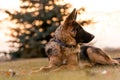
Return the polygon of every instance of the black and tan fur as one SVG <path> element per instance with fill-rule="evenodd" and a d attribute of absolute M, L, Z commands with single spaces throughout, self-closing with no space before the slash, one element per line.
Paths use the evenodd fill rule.
<path fill-rule="evenodd" d="M 111 56 L 101 49 L 96 47 L 90 46 L 81 46 L 80 50 L 81 50 L 80 54 L 79 55 L 79 65 L 82 67 L 88 66 L 92 66 L 97 64 L 106 65 L 112 65 L 117 64 L 115 65 L 119 64 L 119 61 L 112 58 L 111 57 Z"/>
<path fill-rule="evenodd" d="M 87 43 L 91 41 L 94 37 L 93 35 L 87 32 L 82 28 L 80 24 L 76 22 L 77 13 L 75 8 L 67 17 L 63 23 L 63 24 L 59 26 L 56 30 L 54 34 L 55 34 L 53 38 L 48 42 L 45 48 L 46 54 L 48 55 L 49 61 L 49 65 L 45 67 L 40 68 L 41 71 L 50 71 L 52 70 L 64 68 L 64 69 L 75 70 L 79 68 L 78 54 L 80 53 L 80 47 L 79 43 Z"/>
<path fill-rule="evenodd" d="M 49 63 L 48 66 L 41 67 L 40 70 L 35 71 L 33 72 L 44 71 L 54 71 L 62 69 L 74 70 L 78 69 L 82 67 L 88 66 L 92 66 L 96 64 L 119 64 L 119 62 L 118 61 L 113 59 L 107 54 L 102 50 L 99 48 L 98 48 L 91 46 L 80 46 L 79 43 L 87 43 L 91 41 L 94 37 L 93 35 L 85 31 L 81 26 L 81 25 L 76 22 L 77 13 L 75 8 L 67 17 L 62 25 L 59 26 L 56 30 L 54 34 L 55 34 L 51 40 L 47 43 L 45 48 L 46 54 L 47 54 L 49 59 Z"/>

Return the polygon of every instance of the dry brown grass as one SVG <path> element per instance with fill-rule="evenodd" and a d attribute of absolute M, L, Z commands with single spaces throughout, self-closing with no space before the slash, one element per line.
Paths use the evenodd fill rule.
<path fill-rule="evenodd" d="M 31 73 L 32 70 L 34 70 L 38 69 L 42 66 L 44 66 L 48 64 L 48 59 L 44 58 L 40 58 L 36 59 L 23 59 L 14 61 L 6 62 L 0 62 L 0 80 L 119 80 L 120 70 L 120 66 L 95 66 L 91 68 L 80 69 L 77 71 L 68 71 L 52 72 L 40 72 L 32 74 Z M 15 71 L 16 75 L 15 76 L 11 76 L 5 73 L 10 69 L 13 69 L 11 70 Z M 120 55 L 120 53 L 118 52 L 116 53 L 111 53 L 109 54 L 113 56 L 114 57 L 119 57 Z"/>

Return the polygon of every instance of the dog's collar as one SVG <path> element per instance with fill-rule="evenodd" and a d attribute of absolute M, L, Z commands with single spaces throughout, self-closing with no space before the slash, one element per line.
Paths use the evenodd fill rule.
<path fill-rule="evenodd" d="M 73 48 L 77 46 L 75 45 L 68 45 L 63 42 L 62 41 L 58 39 L 54 39 L 54 41 L 58 43 L 60 46 L 64 47 Z"/>

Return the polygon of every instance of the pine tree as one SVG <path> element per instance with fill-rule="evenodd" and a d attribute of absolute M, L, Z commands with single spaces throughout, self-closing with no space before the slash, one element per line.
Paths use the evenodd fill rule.
<path fill-rule="evenodd" d="M 16 13 L 11 13 L 7 11 L 6 12 L 11 16 L 11 20 L 15 22 L 16 24 L 20 24 L 15 28 L 11 28 L 12 34 L 11 32 L 11 36 L 15 39 L 14 40 L 8 41 L 12 43 L 11 47 L 17 47 L 18 49 L 18 51 L 12 53 L 16 53 L 12 55 L 23 57 L 26 58 L 40 57 L 44 57 L 45 56 L 44 47 L 45 45 L 50 39 L 53 35 L 56 28 L 61 24 L 64 19 L 67 14 L 68 16 L 68 9 L 72 6 L 69 4 L 59 4 L 59 1 L 61 0 L 22 0 L 21 6 L 21 10 L 19 11 L 14 12 Z M 79 13 L 82 9 L 82 11 L 86 10 L 84 8 L 80 8 Z M 84 25 L 87 21 L 79 22 Z M 19 47 L 18 45 L 16 46 L 15 44 L 19 44 Z"/>

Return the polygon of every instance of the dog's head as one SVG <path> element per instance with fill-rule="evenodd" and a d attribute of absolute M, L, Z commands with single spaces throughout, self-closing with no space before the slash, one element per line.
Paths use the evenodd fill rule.
<path fill-rule="evenodd" d="M 77 22 L 76 23 L 77 13 L 75 8 L 69 15 L 69 17 L 68 15 L 64 22 L 62 26 L 64 27 L 64 30 L 65 28 L 68 33 L 69 34 L 75 39 L 77 43 L 87 43 L 91 41 L 94 37 L 94 36 L 83 29 L 81 25 Z"/>

